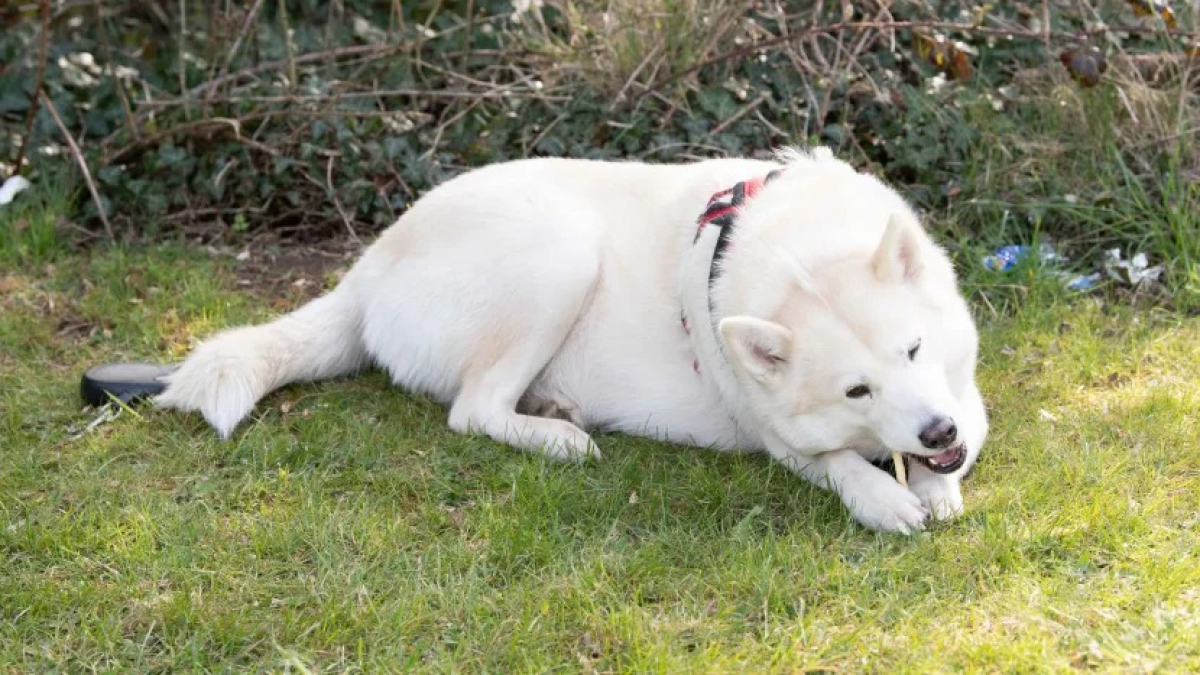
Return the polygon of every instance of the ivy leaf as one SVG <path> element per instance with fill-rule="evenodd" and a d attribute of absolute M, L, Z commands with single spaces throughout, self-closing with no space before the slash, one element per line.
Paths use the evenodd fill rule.
<path fill-rule="evenodd" d="M 701 109 L 718 120 L 722 120 L 733 114 L 738 108 L 730 93 L 722 89 L 713 88 L 700 90 L 698 94 L 698 102 Z"/>

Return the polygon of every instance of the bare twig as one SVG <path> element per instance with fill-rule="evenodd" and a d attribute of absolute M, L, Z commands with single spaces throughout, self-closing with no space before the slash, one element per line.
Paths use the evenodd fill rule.
<path fill-rule="evenodd" d="M 662 45 L 660 44 L 653 47 L 646 56 L 632 71 L 613 99 L 613 108 L 624 100 L 626 93 L 636 80 L 646 66 L 657 57 Z"/>
<path fill-rule="evenodd" d="M 133 113 L 133 108 L 129 97 L 124 79 L 115 73 L 116 63 L 111 46 L 111 36 L 108 30 L 108 25 L 105 19 L 101 0 L 93 0 L 98 24 L 98 31 L 101 38 L 100 43 L 104 56 L 113 78 L 114 82 L 130 134 L 136 139 L 140 134 Z"/>
<path fill-rule="evenodd" d="M 1042 20 L 1043 40 L 1045 49 L 1049 50 L 1051 47 L 1051 32 L 1050 9 L 1050 4 L 1049 0 L 1043 0 L 1042 7 Z"/>
<path fill-rule="evenodd" d="M 977 294 L 982 300 L 992 315 L 993 319 L 997 318 L 999 315 L 996 309 L 993 304 L 988 297 L 987 292 L 983 290 L 979 290 L 981 291 Z"/>
<path fill-rule="evenodd" d="M 140 152 L 168 138 L 185 137 L 201 137 L 223 130 L 237 130 L 235 125 L 274 118 L 384 118 L 395 116 L 395 112 L 375 110 L 321 110 L 296 108 L 268 111 L 259 111 L 234 118 L 213 118 L 197 120 L 177 125 L 140 138 L 115 150 L 111 148 L 120 137 L 116 132 L 100 142 L 105 151 L 105 163 L 124 163 Z M 241 136 L 239 142 L 247 143 L 247 137 Z"/>
<path fill-rule="evenodd" d="M 442 136 L 445 130 L 460 119 L 471 113 L 481 104 L 483 99 L 476 99 L 467 105 L 460 111 L 444 121 L 440 121 L 436 128 L 433 141 L 429 145 L 426 151 L 421 155 L 420 160 L 425 161 L 431 158 L 437 150 L 440 145 Z"/>
<path fill-rule="evenodd" d="M 345 57 L 368 55 L 382 57 L 398 52 L 404 48 L 400 45 L 354 45 L 307 53 L 296 57 L 267 62 L 214 78 L 188 90 L 184 96 L 191 97 L 210 92 L 223 85 L 260 74 L 277 70 L 281 67 L 286 67 L 326 60 L 334 60 Z"/>
<path fill-rule="evenodd" d="M 87 186 L 96 205 L 99 216 L 104 226 L 106 233 L 110 239 L 114 239 L 114 232 L 107 216 L 105 205 L 97 189 L 86 161 L 81 150 L 67 128 L 52 101 L 44 91 L 40 91 L 39 94 L 47 110 L 50 114 L 64 137 L 83 175 Z"/>
<path fill-rule="evenodd" d="M 180 28 L 178 38 L 178 63 L 177 74 L 179 85 L 181 92 L 186 86 L 186 69 L 187 59 L 185 58 L 186 50 L 186 37 L 188 33 L 186 0 L 179 0 Z M 191 101 L 184 103 L 184 113 L 185 119 L 192 119 Z M 210 13 L 210 29 L 212 24 L 211 18 L 214 14 Z"/>
<path fill-rule="evenodd" d="M 780 138 L 789 138 L 790 135 L 782 129 L 768 120 L 765 116 L 763 116 L 760 110 L 756 108 L 753 111 L 754 116 L 766 127 Z"/>
<path fill-rule="evenodd" d="M 47 59 L 47 47 L 50 17 L 50 0 L 41 0 L 40 4 L 41 16 L 41 27 L 38 52 L 38 67 L 36 75 L 35 84 L 26 118 L 25 130 L 14 163 L 14 173 L 19 174 L 21 171 L 28 142 L 33 132 L 34 121 L 38 111 L 40 95 L 42 90 Z"/>
<path fill-rule="evenodd" d="M 464 41 L 465 43 L 465 53 L 461 58 L 464 63 L 470 59 L 474 44 L 474 33 L 473 29 L 475 21 L 474 0 L 468 0 L 465 15 L 466 36 Z"/>
<path fill-rule="evenodd" d="M 529 143 L 525 150 L 527 156 L 531 150 L 536 150 L 537 145 L 561 122 L 569 117 L 569 113 L 562 113 L 545 126 Z"/>
<path fill-rule="evenodd" d="M 243 42 L 250 31 L 255 22 L 263 4 L 263 0 L 255 0 L 255 3 L 247 13 L 244 19 L 241 27 L 234 42 L 226 56 L 222 71 L 227 73 L 239 51 Z"/>
<path fill-rule="evenodd" d="M 771 96 L 769 92 L 761 92 L 756 98 L 712 129 L 709 135 L 714 136 L 718 135 L 731 125 L 744 116 L 754 110 Z"/>
<path fill-rule="evenodd" d="M 344 207 L 333 184 L 333 180 L 332 175 L 335 156 L 331 154 L 328 158 L 326 170 L 326 187 L 343 222 L 350 237 L 356 244 L 361 245 L 362 243 L 356 232 L 351 219 Z"/>
<path fill-rule="evenodd" d="M 242 133 L 242 123 L 253 120 L 246 118 L 232 118 L 216 117 L 183 124 L 144 138 L 136 139 L 134 143 L 130 144 L 108 158 L 108 162 L 119 163 L 126 161 L 139 150 L 152 146 L 172 136 L 201 137 L 207 134 L 214 134 L 221 130 L 231 130 L 236 141 L 254 150 L 273 156 L 279 156 L 279 151 Z"/>
<path fill-rule="evenodd" d="M 188 90 L 185 95 L 193 97 L 204 94 L 210 94 L 223 85 L 264 73 L 275 71 L 282 67 L 293 67 L 318 62 L 331 62 L 345 58 L 381 59 L 413 49 L 413 44 L 402 41 L 395 44 L 375 45 L 349 45 L 311 52 L 289 58 L 266 62 L 237 71 L 214 77 L 207 81 Z M 438 34 L 441 38 L 462 31 L 465 26 L 457 26 L 441 30 Z M 503 17 L 488 17 L 486 23 L 492 24 L 502 21 Z M 486 22 L 476 18 L 475 28 Z M 475 49 L 474 54 L 481 55 L 486 51 Z M 509 50 L 507 54 L 512 54 L 514 50 Z"/>
<path fill-rule="evenodd" d="M 395 89 L 368 91 L 355 91 L 329 95 L 288 95 L 212 97 L 205 99 L 205 103 L 245 103 L 268 104 L 286 103 L 299 104 L 324 104 L 344 100 L 401 97 L 432 99 L 467 99 L 472 100 L 506 98 L 514 92 L 560 102 L 572 100 L 570 96 L 555 96 L 542 94 L 536 90 L 516 90 L 511 85 L 499 85 L 493 89 L 480 91 L 419 89 Z M 174 98 L 154 101 L 144 101 L 141 105 L 146 108 L 169 108 L 187 104 L 188 98 Z"/>

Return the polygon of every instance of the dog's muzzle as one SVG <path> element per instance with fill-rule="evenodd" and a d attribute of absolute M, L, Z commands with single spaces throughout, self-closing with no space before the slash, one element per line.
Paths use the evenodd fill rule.
<path fill-rule="evenodd" d="M 965 444 L 960 442 L 938 454 L 931 456 L 907 455 L 930 470 L 939 474 L 949 474 L 955 472 L 965 464 L 967 457 L 967 450 Z"/>

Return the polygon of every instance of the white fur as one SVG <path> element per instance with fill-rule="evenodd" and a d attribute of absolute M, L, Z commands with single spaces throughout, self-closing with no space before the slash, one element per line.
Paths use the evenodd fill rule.
<path fill-rule="evenodd" d="M 467 172 L 427 193 L 368 249 L 335 290 L 272 323 L 220 333 L 200 346 L 171 378 L 159 405 L 200 412 L 225 438 L 266 393 L 290 382 L 336 376 L 376 363 L 405 389 L 427 393 L 449 404 L 449 426 L 464 433 L 479 432 L 521 448 L 572 460 L 600 455 L 584 428 L 620 431 L 682 444 L 730 450 L 765 450 L 801 475 L 836 492 L 861 524 L 881 531 L 921 530 L 928 515 L 949 519 L 963 510 L 958 478 L 974 462 L 988 432 L 983 403 L 974 382 L 977 334 L 946 255 L 932 242 L 905 201 L 877 179 L 857 172 L 823 148 L 807 153 L 786 149 L 775 162 L 728 159 L 673 165 L 546 159 L 514 161 Z M 916 436 L 932 414 L 952 417 L 968 450 L 968 464 L 953 475 L 940 475 L 913 463 L 909 489 L 866 461 L 893 451 L 930 456 Z M 706 227 L 695 244 L 696 220 L 712 193 L 782 166 L 785 170 L 742 209 L 719 275 L 711 291 L 707 279 L 718 228 Z M 859 382 L 870 383 L 872 396 L 851 400 L 845 392 Z M 917 360 L 906 353 L 914 339 L 922 340 Z M 681 309 L 689 315 L 690 335 L 680 326 Z"/>

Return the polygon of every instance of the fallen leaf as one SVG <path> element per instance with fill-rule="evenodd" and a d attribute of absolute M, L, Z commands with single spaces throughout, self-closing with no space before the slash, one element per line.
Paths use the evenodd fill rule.
<path fill-rule="evenodd" d="M 1094 46 L 1087 46 L 1068 50 L 1060 54 L 1060 60 L 1073 79 L 1082 86 L 1086 88 L 1093 87 L 1098 84 L 1108 67 L 1106 59 L 1098 47 Z"/>
<path fill-rule="evenodd" d="M 1134 14 L 1140 17 L 1153 16 L 1157 16 L 1161 18 L 1169 29 L 1175 29 L 1177 25 L 1175 16 L 1168 0 L 1126 0 L 1127 4 L 1133 9 Z"/>
<path fill-rule="evenodd" d="M 6 294 L 23 289 L 25 285 L 18 276 L 8 275 L 0 277 L 0 294 Z"/>
<path fill-rule="evenodd" d="M 972 71 L 968 51 L 969 47 L 964 44 L 950 41 L 940 34 L 933 36 L 918 32 L 914 32 L 914 52 L 920 60 L 924 60 L 938 68 L 948 79 L 964 81 L 970 78 Z"/>

